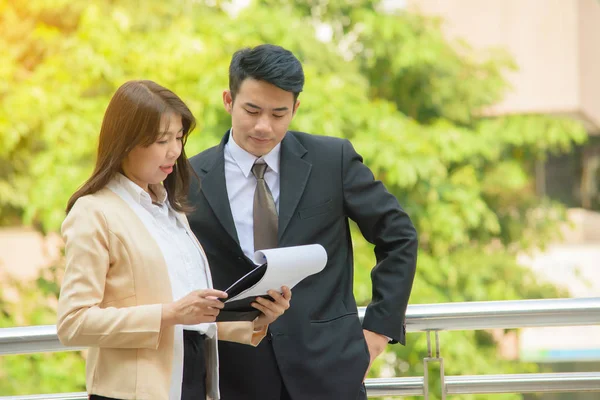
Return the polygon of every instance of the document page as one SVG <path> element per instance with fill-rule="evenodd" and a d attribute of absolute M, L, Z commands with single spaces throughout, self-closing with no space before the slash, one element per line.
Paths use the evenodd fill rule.
<path fill-rule="evenodd" d="M 255 284 L 236 295 L 226 300 L 226 303 L 232 301 L 248 297 L 265 296 L 270 289 L 280 290 L 281 286 L 287 286 L 291 289 L 302 280 L 308 276 L 318 273 L 324 268 L 327 262 L 327 255 L 325 250 L 320 244 L 313 244 L 309 245 L 297 246 L 272 249 L 267 249 L 255 252 L 254 257 L 256 262 L 263 265 L 257 267 L 256 273 L 261 269 L 262 276 Z M 232 289 L 238 282 L 247 281 L 247 275 L 232 285 Z"/>

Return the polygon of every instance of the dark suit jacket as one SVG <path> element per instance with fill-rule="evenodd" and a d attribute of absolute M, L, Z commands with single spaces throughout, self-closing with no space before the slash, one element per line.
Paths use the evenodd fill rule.
<path fill-rule="evenodd" d="M 369 362 L 368 349 L 362 332 L 363 328 L 382 334 L 404 344 L 405 340 L 404 318 L 415 273 L 417 249 L 416 231 L 408 216 L 380 181 L 376 181 L 348 140 L 288 131 L 282 142 L 280 162 L 279 247 L 319 243 L 327 250 L 328 262 L 323 271 L 304 280 L 294 288 L 290 309 L 270 326 L 270 339 L 257 348 L 227 343 L 220 343 L 221 386 L 224 399 L 278 399 L 278 379 L 273 378 L 280 373 L 293 399 L 316 399 L 339 400 L 363 398 L 361 383 Z M 255 266 L 240 248 L 227 194 L 224 170 L 224 146 L 229 137 L 227 133 L 219 145 L 209 149 L 189 160 L 202 183 L 191 185 L 190 200 L 197 210 L 189 215 L 190 226 L 202 244 L 209 259 L 215 287 L 224 289 Z M 365 238 L 374 245 L 377 264 L 372 272 L 373 296 L 361 327 L 353 294 L 353 255 L 348 218 L 356 222 Z"/>

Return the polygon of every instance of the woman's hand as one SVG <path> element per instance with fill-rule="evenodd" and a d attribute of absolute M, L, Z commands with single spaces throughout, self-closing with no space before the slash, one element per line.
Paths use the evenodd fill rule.
<path fill-rule="evenodd" d="M 213 289 L 195 290 L 174 303 L 163 304 L 161 323 L 168 325 L 195 325 L 201 323 L 206 323 L 215 322 L 216 318 L 220 311 L 224 307 L 224 303 L 218 298 L 226 299 L 228 295 L 223 291 Z"/>
<path fill-rule="evenodd" d="M 251 304 L 253 307 L 261 311 L 262 313 L 258 318 L 254 320 L 254 330 L 260 330 L 277 319 L 279 317 L 290 307 L 290 301 L 292 296 L 291 291 L 288 287 L 283 286 L 280 293 L 274 290 L 267 291 L 268 293 L 273 299 L 273 301 L 260 297 L 257 297 L 255 302 Z"/>

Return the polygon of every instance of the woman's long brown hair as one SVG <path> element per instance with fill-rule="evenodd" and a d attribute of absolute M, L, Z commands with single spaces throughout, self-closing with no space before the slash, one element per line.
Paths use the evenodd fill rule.
<path fill-rule="evenodd" d="M 191 167 L 185 154 L 185 144 L 190 133 L 195 128 L 195 118 L 184 102 L 173 92 L 149 80 L 128 81 L 119 87 L 110 101 L 104 116 L 100 132 L 96 163 L 95 168 L 90 178 L 70 198 L 67 205 L 66 212 L 68 213 L 79 198 L 86 195 L 94 193 L 106 186 L 116 173 L 121 171 L 122 162 L 129 152 L 136 146 L 149 146 L 157 140 L 160 134 L 160 123 L 163 113 L 171 112 L 177 115 L 181 115 L 183 130 L 183 144 L 181 154 L 177 160 L 172 173 L 168 175 L 163 184 L 167 192 L 168 199 L 171 205 L 175 210 L 184 212 L 191 210 L 186 201 L 188 192 Z"/>

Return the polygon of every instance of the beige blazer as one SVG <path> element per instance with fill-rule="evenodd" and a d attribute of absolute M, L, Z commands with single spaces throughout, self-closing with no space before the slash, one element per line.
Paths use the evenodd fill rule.
<path fill-rule="evenodd" d="M 90 347 L 86 365 L 86 385 L 88 393 L 122 399 L 168 399 L 171 382 L 174 340 L 181 340 L 182 329 L 161 327 L 162 304 L 173 301 L 166 263 L 157 243 L 126 202 L 107 187 L 97 193 L 79 198 L 63 223 L 62 232 L 66 247 L 66 269 L 59 300 L 57 330 L 60 341 L 65 345 Z M 218 323 L 218 339 L 256 345 L 266 335 L 266 329 L 254 333 L 252 322 Z M 208 356 L 207 399 L 218 399 L 218 370 L 215 338 L 207 341 Z"/>

